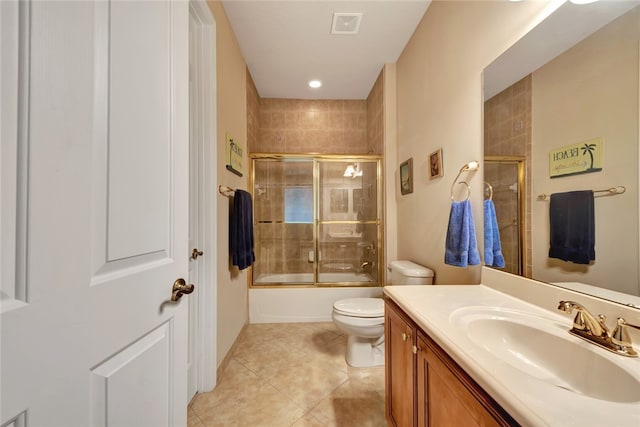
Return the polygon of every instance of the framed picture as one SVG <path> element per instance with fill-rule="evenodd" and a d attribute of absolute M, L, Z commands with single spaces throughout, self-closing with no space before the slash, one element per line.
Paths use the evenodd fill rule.
<path fill-rule="evenodd" d="M 432 179 L 443 176 L 442 155 L 442 147 L 429 155 L 429 178 Z"/>
<path fill-rule="evenodd" d="M 226 158 L 227 160 L 226 169 L 237 175 L 241 177 L 243 176 L 243 167 L 242 163 L 243 155 L 243 150 L 241 146 L 235 142 L 232 136 L 225 132 L 226 146 Z"/>
<path fill-rule="evenodd" d="M 413 192 L 413 175 L 412 158 L 411 158 L 400 164 L 400 187 L 402 195 L 408 194 Z"/>

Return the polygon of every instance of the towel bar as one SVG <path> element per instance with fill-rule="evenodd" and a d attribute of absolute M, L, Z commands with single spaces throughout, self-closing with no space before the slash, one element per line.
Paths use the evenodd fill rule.
<path fill-rule="evenodd" d="M 234 195 L 235 191 L 234 189 L 226 186 L 219 185 L 218 187 L 219 193 L 225 196 L 230 196 Z"/>
<path fill-rule="evenodd" d="M 459 171 L 452 183 L 451 188 L 451 200 L 455 202 L 454 193 L 454 187 L 458 179 L 463 172 L 472 171 L 477 171 L 479 168 L 479 163 L 475 160 L 464 165 Z M 465 181 L 461 181 L 460 184 L 464 184 L 467 188 L 467 198 L 464 200 L 469 200 L 471 192 L 469 184 Z"/>
<path fill-rule="evenodd" d="M 471 192 L 469 184 L 465 181 L 461 181 L 457 183 L 459 184 L 463 184 L 466 186 L 467 190 L 467 196 L 465 200 L 469 200 L 470 198 Z M 451 196 L 451 200 L 454 201 L 455 201 L 455 199 L 453 193 L 453 187 L 452 189 Z"/>
<path fill-rule="evenodd" d="M 603 195 L 613 195 L 622 194 L 626 192 L 626 187 L 622 186 L 615 186 L 617 187 L 613 187 L 605 189 L 593 190 L 594 193 L 607 193 Z M 538 195 L 537 200 L 547 200 L 550 198 L 551 194 L 547 194 L 543 193 Z"/>
<path fill-rule="evenodd" d="M 487 188 L 488 192 L 489 190 L 489 195 L 488 200 L 492 200 L 493 194 L 493 188 L 491 184 L 485 181 L 484 183 Z"/>

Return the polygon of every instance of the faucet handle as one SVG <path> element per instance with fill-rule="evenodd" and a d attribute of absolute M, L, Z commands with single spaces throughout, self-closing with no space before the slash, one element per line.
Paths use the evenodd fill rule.
<path fill-rule="evenodd" d="M 617 350 L 618 353 L 622 353 L 629 356 L 637 357 L 637 352 L 633 348 L 630 335 L 629 334 L 626 327 L 629 327 L 640 330 L 640 326 L 629 323 L 623 318 L 618 318 L 616 323 L 616 327 L 611 334 L 611 339 L 612 343 L 618 347 Z"/>

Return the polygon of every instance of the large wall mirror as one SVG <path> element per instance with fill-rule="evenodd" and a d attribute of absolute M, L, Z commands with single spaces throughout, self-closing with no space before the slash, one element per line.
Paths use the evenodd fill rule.
<path fill-rule="evenodd" d="M 484 178 L 487 190 L 486 198 L 493 196 L 505 261 L 504 271 L 589 293 L 625 304 L 640 306 L 638 173 L 639 159 L 640 1 L 600 2 L 582 5 L 565 2 L 529 33 L 484 70 Z M 579 190 L 604 190 L 616 188 L 618 195 L 611 192 L 594 193 L 595 260 L 588 264 L 578 264 L 549 257 L 550 228 L 548 195 Z M 594 140 L 602 149 L 601 170 L 590 172 L 551 177 L 550 153 L 562 148 L 579 144 L 581 154 Z"/>

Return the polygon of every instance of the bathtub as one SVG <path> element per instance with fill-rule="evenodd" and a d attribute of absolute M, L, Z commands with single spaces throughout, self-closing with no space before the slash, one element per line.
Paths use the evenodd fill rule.
<path fill-rule="evenodd" d="M 287 284 L 294 283 L 313 283 L 313 273 L 291 273 L 287 274 L 263 274 L 254 280 L 254 284 L 274 284 L 283 283 Z M 319 273 L 319 282 L 331 283 L 342 282 L 375 282 L 374 278 L 370 275 L 365 273 L 341 272 L 329 272 L 325 273 Z"/>
<path fill-rule="evenodd" d="M 249 288 L 249 323 L 284 323 L 307 322 L 325 322 L 332 321 L 331 315 L 334 302 L 340 299 L 362 297 L 382 297 L 382 287 L 350 287 L 342 285 L 338 287 L 326 287 L 300 288 L 290 287 L 261 289 L 257 288 Z M 260 276 L 254 283 L 313 283 L 313 274 L 281 274 Z M 339 282 L 358 281 L 362 282 L 373 281 L 372 277 L 366 274 L 332 272 L 320 274 L 320 281 Z"/>

